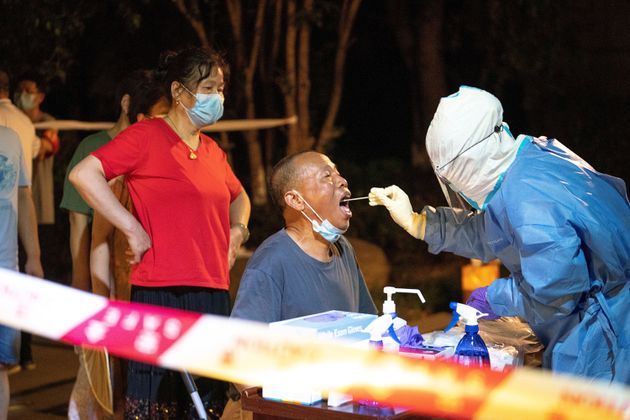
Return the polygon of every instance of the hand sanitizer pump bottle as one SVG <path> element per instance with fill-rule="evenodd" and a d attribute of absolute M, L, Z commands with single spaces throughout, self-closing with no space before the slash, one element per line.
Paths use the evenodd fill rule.
<path fill-rule="evenodd" d="M 424 297 L 419 289 L 411 289 L 397 288 L 390 286 L 386 286 L 383 290 L 387 297 L 383 303 L 382 310 L 383 314 L 369 324 L 364 330 L 370 334 L 369 347 L 388 352 L 398 352 L 400 341 L 395 331 L 405 326 L 407 323 L 404 319 L 397 317 L 396 309 L 396 305 L 391 296 L 396 293 L 412 293 L 418 295 L 423 304 L 426 302 Z M 374 408 L 382 408 L 389 407 L 387 403 L 381 403 L 377 401 L 368 399 L 361 399 L 357 401 L 359 405 Z"/>
<path fill-rule="evenodd" d="M 370 346 L 390 352 L 397 352 L 400 345 L 400 341 L 395 331 L 403 327 L 408 323 L 403 319 L 398 317 L 396 311 L 396 305 L 391 295 L 397 293 L 408 293 L 417 294 L 422 302 L 425 303 L 425 299 L 419 289 L 414 289 L 398 288 L 390 286 L 386 286 L 383 290 L 387 297 L 383 303 L 382 310 L 383 314 L 364 329 L 370 333 Z"/>
<path fill-rule="evenodd" d="M 465 320 L 465 333 L 457 345 L 453 358 L 458 363 L 465 366 L 486 367 L 490 367 L 490 360 L 487 348 L 481 336 L 478 334 L 479 328 L 477 319 L 487 315 L 470 306 L 455 302 L 451 302 L 450 307 L 453 311 L 453 319 L 445 331 L 447 331 L 455 325 L 460 316 Z"/>

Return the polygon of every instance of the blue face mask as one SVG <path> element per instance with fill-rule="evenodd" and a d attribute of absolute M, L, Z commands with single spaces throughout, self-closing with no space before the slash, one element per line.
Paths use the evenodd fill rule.
<path fill-rule="evenodd" d="M 304 211 L 301 211 L 305 218 L 311 222 L 312 227 L 313 231 L 319 234 L 326 240 L 331 243 L 335 243 L 346 230 L 339 229 L 331 223 L 326 219 L 322 219 L 319 215 L 302 196 L 298 193 L 299 196 L 303 199 L 305 203 L 321 221 L 321 224 L 315 220 L 308 217 Z"/>
<path fill-rule="evenodd" d="M 191 95 L 195 96 L 196 101 L 192 108 L 185 107 L 187 114 L 191 121 L 197 128 L 201 128 L 205 126 L 214 124 L 222 117 L 224 109 L 223 104 L 223 96 L 217 93 L 205 94 L 200 93 L 194 94 L 182 84 L 182 85 Z"/>

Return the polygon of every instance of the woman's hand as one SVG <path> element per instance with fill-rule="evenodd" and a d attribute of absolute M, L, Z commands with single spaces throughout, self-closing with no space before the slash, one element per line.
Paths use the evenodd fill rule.
<path fill-rule="evenodd" d="M 129 246 L 126 252 L 129 264 L 136 264 L 140 262 L 144 254 L 152 245 L 151 240 L 149 236 L 138 221 L 135 227 L 126 235 Z"/>

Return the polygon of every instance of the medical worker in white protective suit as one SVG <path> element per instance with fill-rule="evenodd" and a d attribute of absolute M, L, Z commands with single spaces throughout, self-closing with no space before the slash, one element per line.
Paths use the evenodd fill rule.
<path fill-rule="evenodd" d="M 625 183 L 620 179 L 598 172 L 557 140 L 520 135 L 515 140 L 502 118 L 503 109 L 497 98 L 483 90 L 462 86 L 458 92 L 441 100 L 427 133 L 426 147 L 435 172 L 447 196 L 450 207 L 425 207 L 420 214 L 413 212 L 407 195 L 398 187 L 373 188 L 370 193 L 370 205 L 385 205 L 394 221 L 415 237 L 427 241 L 431 253 L 449 251 L 462 256 L 486 261 L 499 258 L 511 273 L 508 277 L 495 280 L 489 287 L 475 290 L 468 303 L 483 311 L 490 310 L 498 316 L 519 316 L 528 322 L 546 348 L 542 365 L 556 372 L 566 372 L 604 380 L 630 384 L 630 210 Z M 465 201 L 477 211 L 468 212 L 461 205 Z"/>

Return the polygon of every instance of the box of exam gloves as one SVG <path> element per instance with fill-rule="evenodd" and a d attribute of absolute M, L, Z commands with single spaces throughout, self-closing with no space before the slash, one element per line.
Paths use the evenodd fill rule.
<path fill-rule="evenodd" d="M 302 335 L 322 337 L 343 340 L 361 346 L 367 346 L 370 337 L 369 333 L 364 332 L 364 328 L 378 317 L 375 315 L 333 310 L 316 314 L 270 323 L 269 328 Z M 263 398 L 293 402 L 304 404 L 313 404 L 323 399 L 325 395 L 322 391 L 303 388 L 263 385 Z M 327 397 L 329 406 L 336 406 L 351 400 L 351 396 L 330 392 Z"/>

